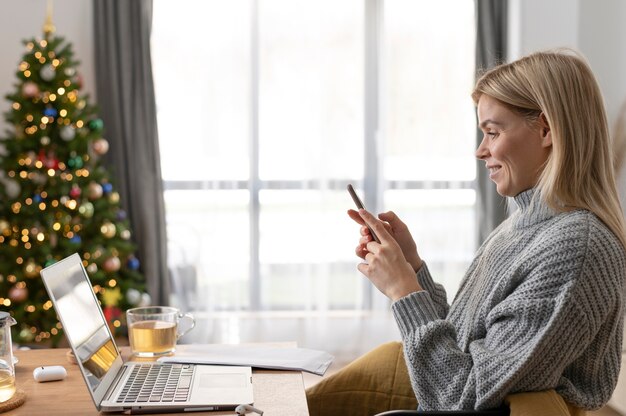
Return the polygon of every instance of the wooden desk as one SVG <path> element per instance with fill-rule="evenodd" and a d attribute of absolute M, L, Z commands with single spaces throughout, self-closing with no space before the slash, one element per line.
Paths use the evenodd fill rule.
<path fill-rule="evenodd" d="M 14 416 L 18 415 L 29 416 L 44 415 L 48 416 L 91 415 L 100 415 L 93 402 L 77 365 L 69 363 L 66 358 L 67 349 L 44 349 L 40 350 L 17 351 L 15 355 L 20 360 L 16 366 L 16 387 L 26 392 L 26 402 L 18 408 L 0 415 Z M 254 369 L 253 376 L 254 406 L 264 411 L 266 416 L 305 416 L 309 415 L 303 384 L 302 373 L 298 372 Z M 69 374 L 65 380 L 38 384 L 33 378 L 33 369 L 42 365 L 63 365 Z M 234 411 L 228 412 L 200 412 L 168 414 L 166 415 L 235 415 Z M 127 347 L 121 347 L 123 357 L 127 357 L 128 353 Z M 185 345 L 178 345 L 178 349 L 184 349 Z"/>

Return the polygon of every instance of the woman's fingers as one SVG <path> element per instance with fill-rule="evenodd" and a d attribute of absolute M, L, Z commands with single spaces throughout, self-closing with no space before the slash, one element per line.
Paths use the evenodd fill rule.
<path fill-rule="evenodd" d="M 354 220 L 356 222 L 361 225 L 365 225 L 365 223 L 361 217 L 358 212 L 352 209 L 349 209 L 347 212 L 350 218 Z"/>
<path fill-rule="evenodd" d="M 377 219 L 370 213 L 364 209 L 360 209 L 359 214 L 365 222 L 374 232 L 378 237 L 381 242 L 382 243 L 390 239 L 392 239 L 391 236 L 385 227 L 384 223 Z"/>

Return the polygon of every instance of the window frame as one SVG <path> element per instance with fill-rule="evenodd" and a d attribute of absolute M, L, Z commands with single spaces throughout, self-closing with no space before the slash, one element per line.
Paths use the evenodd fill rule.
<path fill-rule="evenodd" d="M 344 191 L 349 183 L 362 190 L 361 196 L 366 207 L 373 212 L 379 212 L 383 204 L 384 192 L 388 190 L 448 190 L 469 189 L 476 190 L 476 180 L 387 180 L 382 177 L 383 169 L 383 158 L 379 150 L 383 148 L 380 138 L 381 112 L 381 63 L 384 28 L 384 0 L 364 0 L 364 101 L 363 105 L 364 117 L 364 170 L 362 180 L 353 181 L 346 179 L 320 180 L 261 180 L 259 172 L 259 51 L 260 47 L 259 14 L 259 0 L 251 0 L 250 45 L 251 64 L 249 78 L 250 85 L 249 180 L 163 180 L 164 193 L 171 190 L 245 190 L 249 191 L 249 228 L 250 238 L 249 251 L 250 255 L 249 274 L 249 307 L 251 311 L 263 311 L 261 299 L 261 268 L 259 252 L 260 242 L 260 217 L 261 211 L 260 192 L 264 190 L 327 190 Z M 374 310 L 387 308 L 389 303 L 386 298 L 374 295 L 375 288 L 364 279 L 361 284 L 363 301 L 360 310 Z M 350 199 L 346 191 L 346 207 L 350 207 Z"/>

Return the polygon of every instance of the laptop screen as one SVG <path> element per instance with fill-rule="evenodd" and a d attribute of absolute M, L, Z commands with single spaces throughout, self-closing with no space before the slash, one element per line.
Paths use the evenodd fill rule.
<path fill-rule="evenodd" d="M 83 368 L 85 377 L 92 392 L 96 390 L 119 355 L 111 334 L 78 253 L 69 257 L 58 262 L 42 271 L 42 277 L 57 313 L 62 323 L 66 336 Z"/>

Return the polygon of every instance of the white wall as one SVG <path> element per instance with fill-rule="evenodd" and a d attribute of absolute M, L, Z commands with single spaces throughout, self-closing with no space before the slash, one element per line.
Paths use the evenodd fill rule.
<path fill-rule="evenodd" d="M 0 123 L 0 136 L 5 136 L 4 132 L 8 128 L 3 115 L 10 108 L 10 103 L 3 97 L 8 93 L 13 92 L 17 79 L 15 75 L 19 62 L 26 51 L 22 41 L 33 37 L 42 38 L 42 30 L 46 14 L 46 0 L 2 0 L 0 16 L 0 69 Z M 95 96 L 95 85 L 93 47 L 93 17 L 92 2 L 88 0 L 54 0 L 53 21 L 56 27 L 56 34 L 65 37 L 73 46 L 75 56 L 81 63 L 78 69 L 83 77 L 84 83 L 83 92 L 89 93 L 93 104 Z"/>
<path fill-rule="evenodd" d="M 621 104 L 626 98 L 626 27 L 623 23 L 626 19 L 626 3 L 622 0 L 510 0 L 509 24 L 512 30 L 509 43 L 510 59 L 514 59 L 533 51 L 556 47 L 571 47 L 580 51 L 586 56 L 597 77 L 606 102 L 609 122 L 612 127 L 618 115 Z"/>

